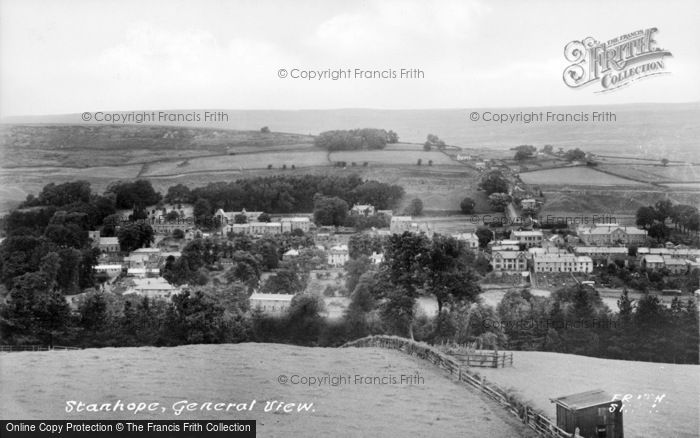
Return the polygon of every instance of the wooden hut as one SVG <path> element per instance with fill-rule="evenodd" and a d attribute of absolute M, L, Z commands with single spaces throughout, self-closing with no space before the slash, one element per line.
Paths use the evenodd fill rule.
<path fill-rule="evenodd" d="M 556 403 L 557 426 L 565 431 L 573 434 L 578 429 L 579 436 L 586 438 L 623 438 L 623 428 L 622 401 L 613 399 L 609 394 L 602 390 L 594 390 L 551 399 L 551 402 Z"/>

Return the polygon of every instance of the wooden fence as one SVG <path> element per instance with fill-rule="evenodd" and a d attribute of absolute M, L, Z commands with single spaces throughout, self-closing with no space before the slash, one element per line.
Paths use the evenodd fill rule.
<path fill-rule="evenodd" d="M 495 352 L 489 352 L 447 353 L 458 359 L 464 365 L 471 367 L 487 367 L 496 368 L 509 366 L 513 365 L 513 352 L 504 352 L 500 353 L 493 351 Z"/>
<path fill-rule="evenodd" d="M 561 429 L 551 420 L 493 383 L 487 382 L 485 378 L 471 372 L 459 361 L 426 344 L 399 337 L 378 335 L 370 336 L 346 343 L 343 347 L 374 347 L 398 350 L 425 360 L 448 372 L 462 382 L 478 390 L 497 402 L 505 409 L 518 418 L 542 437 L 551 438 L 575 438 L 573 434 L 568 433 Z"/>
<path fill-rule="evenodd" d="M 0 345 L 0 352 L 14 352 L 37 351 L 48 351 L 71 350 L 78 350 L 81 348 L 75 347 L 57 346 L 35 345 Z"/>

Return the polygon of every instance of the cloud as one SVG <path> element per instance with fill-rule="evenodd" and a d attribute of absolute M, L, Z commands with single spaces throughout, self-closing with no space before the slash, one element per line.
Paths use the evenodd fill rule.
<path fill-rule="evenodd" d="M 413 53 L 424 56 L 434 52 L 435 45 L 448 45 L 463 44 L 473 32 L 473 28 L 481 18 L 490 12 L 489 8 L 476 0 L 466 1 L 449 0 L 436 2 L 392 0 L 388 1 L 373 1 L 362 4 L 362 8 L 337 14 L 319 24 L 314 35 L 308 42 L 310 46 L 321 50 L 324 54 L 335 53 L 339 56 L 360 55 L 367 57 L 382 57 L 400 54 Z"/>

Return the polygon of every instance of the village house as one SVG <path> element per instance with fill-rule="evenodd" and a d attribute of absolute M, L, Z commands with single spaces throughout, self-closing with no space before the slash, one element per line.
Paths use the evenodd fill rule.
<path fill-rule="evenodd" d="M 534 255 L 533 260 L 533 268 L 534 272 L 579 272 L 590 273 L 593 269 L 593 263 L 591 258 L 587 256 L 576 256 L 572 254 L 550 254 Z"/>
<path fill-rule="evenodd" d="M 259 217 L 263 212 L 259 211 L 255 212 L 247 212 L 244 208 L 240 211 L 225 212 L 223 209 L 219 209 L 214 213 L 214 218 L 222 225 L 231 224 L 235 224 L 235 217 L 239 215 L 244 215 L 247 222 L 257 222 Z"/>
<path fill-rule="evenodd" d="M 379 253 L 373 252 L 371 256 L 369 257 L 373 264 L 377 265 L 381 263 L 384 259 L 384 257 L 383 253 Z"/>
<path fill-rule="evenodd" d="M 131 295 L 133 294 L 150 298 L 165 299 L 171 299 L 173 295 L 179 294 L 180 289 L 170 284 L 168 281 L 161 277 L 157 277 L 153 278 L 135 278 L 131 279 L 131 285 L 122 295 Z"/>
<path fill-rule="evenodd" d="M 521 208 L 526 209 L 534 209 L 537 207 L 537 203 L 535 199 L 530 198 L 521 200 L 520 205 L 521 203 Z"/>
<path fill-rule="evenodd" d="M 615 224 L 597 224 L 591 227 L 580 226 L 577 231 L 579 237 L 586 245 L 597 246 L 608 246 L 621 245 L 628 246 L 644 244 L 647 239 L 647 231 L 631 226 L 623 226 Z"/>
<path fill-rule="evenodd" d="M 286 312 L 289 308 L 294 295 L 288 294 L 271 294 L 253 293 L 249 299 L 251 309 L 259 309 L 267 315 L 278 316 Z"/>
<path fill-rule="evenodd" d="M 628 264 L 628 249 L 624 247 L 591 246 L 590 246 L 576 246 L 574 249 L 574 254 L 581 256 L 588 256 L 593 260 L 594 266 L 606 266 L 618 260 L 622 261 L 626 264 Z"/>
<path fill-rule="evenodd" d="M 665 265 L 663 257 L 659 255 L 646 255 L 642 257 L 641 264 L 645 269 L 655 271 L 653 270 L 658 270 L 663 269 Z"/>
<path fill-rule="evenodd" d="M 467 247 L 473 250 L 479 248 L 479 240 L 475 233 L 457 233 L 452 235 L 452 237 L 459 241 L 466 243 Z"/>
<path fill-rule="evenodd" d="M 535 231 L 515 231 L 515 230 L 511 232 L 511 240 L 516 240 L 520 243 L 524 244 L 528 248 L 535 246 L 541 246 L 544 238 L 542 231 L 537 230 Z"/>
<path fill-rule="evenodd" d="M 300 230 L 306 233 L 311 229 L 311 221 L 309 217 L 282 217 L 279 221 L 281 224 L 281 233 L 290 232 L 296 230 Z"/>
<path fill-rule="evenodd" d="M 131 252 L 128 256 L 124 258 L 124 261 L 129 268 L 157 267 L 159 264 L 162 257 L 160 249 L 156 248 L 140 248 Z"/>
<path fill-rule="evenodd" d="M 688 269 L 688 263 L 686 260 L 669 256 L 662 256 L 663 262 L 664 262 L 664 266 L 671 274 L 676 275 L 681 275 L 686 273 Z"/>
<path fill-rule="evenodd" d="M 95 266 L 94 265 L 93 270 L 97 273 L 103 273 L 107 274 L 109 278 L 113 278 L 117 276 L 122 272 L 123 268 L 121 264 L 99 264 Z"/>
<path fill-rule="evenodd" d="M 527 270 L 527 254 L 523 251 L 494 251 L 492 253 L 491 264 L 495 272 L 512 273 L 519 273 Z"/>
<path fill-rule="evenodd" d="M 367 216 L 371 216 L 375 215 L 375 209 L 373 205 L 365 204 L 356 204 L 350 209 L 351 213 L 359 215 Z"/>
<path fill-rule="evenodd" d="M 340 267 L 344 266 L 349 259 L 349 251 L 347 245 L 338 245 L 330 248 L 327 254 L 328 265 L 335 267 Z"/>
<path fill-rule="evenodd" d="M 416 233 L 423 233 L 431 237 L 433 233 L 432 227 L 429 223 L 416 221 L 410 216 L 392 216 L 390 224 L 390 232 L 393 234 L 401 234 L 405 232 Z"/>
<path fill-rule="evenodd" d="M 290 249 L 283 254 L 283 259 L 300 256 L 298 255 L 300 254 L 299 251 L 296 249 Z"/>
<path fill-rule="evenodd" d="M 98 246 L 101 251 L 107 253 L 115 253 L 120 251 L 120 247 L 119 242 L 117 237 L 99 237 L 99 244 Z"/>
<path fill-rule="evenodd" d="M 160 274 L 160 268 L 150 268 L 139 267 L 135 268 L 127 268 L 127 276 L 130 277 L 144 278 L 149 277 L 158 277 Z"/>
<path fill-rule="evenodd" d="M 507 239 L 501 240 L 491 241 L 486 245 L 493 251 L 500 251 L 504 250 L 515 251 L 519 251 L 520 247 L 519 241 L 515 240 Z"/>

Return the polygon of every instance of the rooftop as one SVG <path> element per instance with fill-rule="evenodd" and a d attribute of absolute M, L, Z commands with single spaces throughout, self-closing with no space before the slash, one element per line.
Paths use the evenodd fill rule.
<path fill-rule="evenodd" d="M 272 294 L 254 293 L 250 296 L 250 300 L 273 301 L 291 301 L 295 295 L 291 294 Z"/>
<path fill-rule="evenodd" d="M 607 393 L 601 389 L 597 389 L 581 393 L 550 399 L 551 402 L 571 410 L 577 410 L 602 404 L 610 403 L 614 399 Z"/>

